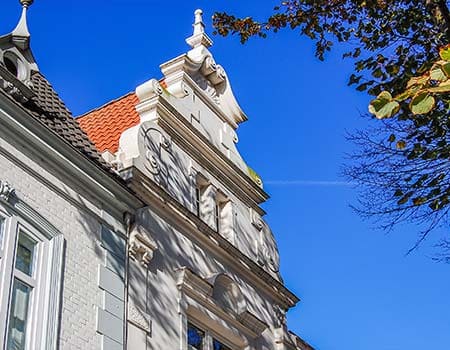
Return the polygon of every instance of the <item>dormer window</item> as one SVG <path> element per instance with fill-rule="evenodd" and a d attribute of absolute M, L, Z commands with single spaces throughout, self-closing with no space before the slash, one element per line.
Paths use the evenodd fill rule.
<path fill-rule="evenodd" d="M 18 55 L 10 51 L 8 51 L 4 53 L 3 58 L 3 63 L 5 67 L 8 71 L 10 73 L 18 79 L 22 81 L 26 81 L 28 73 L 27 72 L 27 67 L 19 57 Z"/>
<path fill-rule="evenodd" d="M 10 58 L 6 57 L 4 59 L 4 63 L 6 68 L 10 73 L 16 77 L 18 76 L 18 68 L 17 66 Z"/>

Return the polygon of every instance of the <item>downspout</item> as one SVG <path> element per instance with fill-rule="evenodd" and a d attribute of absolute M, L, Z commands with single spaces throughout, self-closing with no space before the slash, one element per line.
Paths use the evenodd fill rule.
<path fill-rule="evenodd" d="M 125 260 L 124 283 L 125 292 L 124 315 L 123 335 L 124 334 L 123 350 L 127 350 L 128 334 L 128 313 L 129 291 L 129 240 L 131 231 L 135 221 L 135 216 L 129 212 L 125 212 L 124 217 L 124 223 L 126 234 L 126 245 Z"/>

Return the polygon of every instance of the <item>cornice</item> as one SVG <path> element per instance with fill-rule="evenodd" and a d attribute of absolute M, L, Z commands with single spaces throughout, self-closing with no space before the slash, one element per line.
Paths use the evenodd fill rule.
<path fill-rule="evenodd" d="M 187 119 L 176 110 L 172 104 L 161 95 L 156 106 L 157 112 L 160 117 L 158 123 L 171 137 L 176 143 L 194 159 L 223 182 L 239 198 L 262 215 L 266 214 L 259 206 L 259 204 L 265 202 L 270 196 L 261 188 L 245 173 L 229 159 L 213 144 L 203 135 L 189 123 Z"/>
<path fill-rule="evenodd" d="M 244 254 L 237 248 L 210 227 L 153 181 L 135 167 L 122 170 L 121 175 L 129 182 L 129 186 L 156 214 L 160 216 L 169 223 L 175 226 L 182 232 L 207 247 L 209 251 L 213 252 L 220 257 L 244 278 L 248 279 L 257 289 L 262 291 L 273 300 L 286 310 L 296 305 L 299 299 L 280 282 L 273 277 L 250 258 Z M 244 267 L 249 273 L 241 273 Z"/>

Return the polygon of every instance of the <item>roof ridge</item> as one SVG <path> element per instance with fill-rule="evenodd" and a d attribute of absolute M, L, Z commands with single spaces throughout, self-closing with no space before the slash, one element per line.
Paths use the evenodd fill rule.
<path fill-rule="evenodd" d="M 114 103 L 115 103 L 135 93 L 134 91 L 131 91 L 127 93 L 126 94 L 119 97 L 111 100 L 107 102 L 100 106 L 90 110 L 78 116 L 76 116 L 73 118 L 78 120 L 88 116 L 90 114 L 94 112 L 99 111 Z"/>

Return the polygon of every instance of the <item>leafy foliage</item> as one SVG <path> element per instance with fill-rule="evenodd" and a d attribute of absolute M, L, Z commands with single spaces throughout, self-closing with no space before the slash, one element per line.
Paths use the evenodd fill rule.
<path fill-rule="evenodd" d="M 408 106 L 413 115 L 426 114 L 432 111 L 436 106 L 435 94 L 440 99 L 445 100 L 450 91 L 450 45 L 440 49 L 439 54 L 441 59 L 433 64 L 430 70 L 418 77 L 414 77 L 410 79 L 404 91 L 393 98 L 390 93 L 386 91 L 381 92 L 369 105 L 369 112 L 375 115 L 378 119 L 389 118 L 398 113 L 400 109 L 400 103 L 409 102 Z"/>
<path fill-rule="evenodd" d="M 314 40 L 316 45 L 316 56 L 322 60 L 335 43 L 340 42 L 347 50 L 343 57 L 354 60 L 354 71 L 349 78 L 348 84 L 375 96 L 368 111 L 383 121 L 377 121 L 375 127 L 353 133 L 348 138 L 358 146 L 359 151 L 351 156 L 352 162 L 343 172 L 352 181 L 358 183 L 361 194 L 357 210 L 364 216 L 379 219 L 382 228 L 390 228 L 399 222 L 410 221 L 428 225 L 418 241 L 423 240 L 434 227 L 447 221 L 450 201 L 450 117 L 449 113 L 450 71 L 450 51 L 447 46 L 450 42 L 450 16 L 447 0 L 301 0 L 297 1 L 283 1 L 266 20 L 258 21 L 251 17 L 239 18 L 223 12 L 216 13 L 213 18 L 217 35 L 237 34 L 243 44 L 252 36 L 266 37 L 269 33 L 289 28 Z M 450 246 L 443 243 L 440 248 Z"/>

